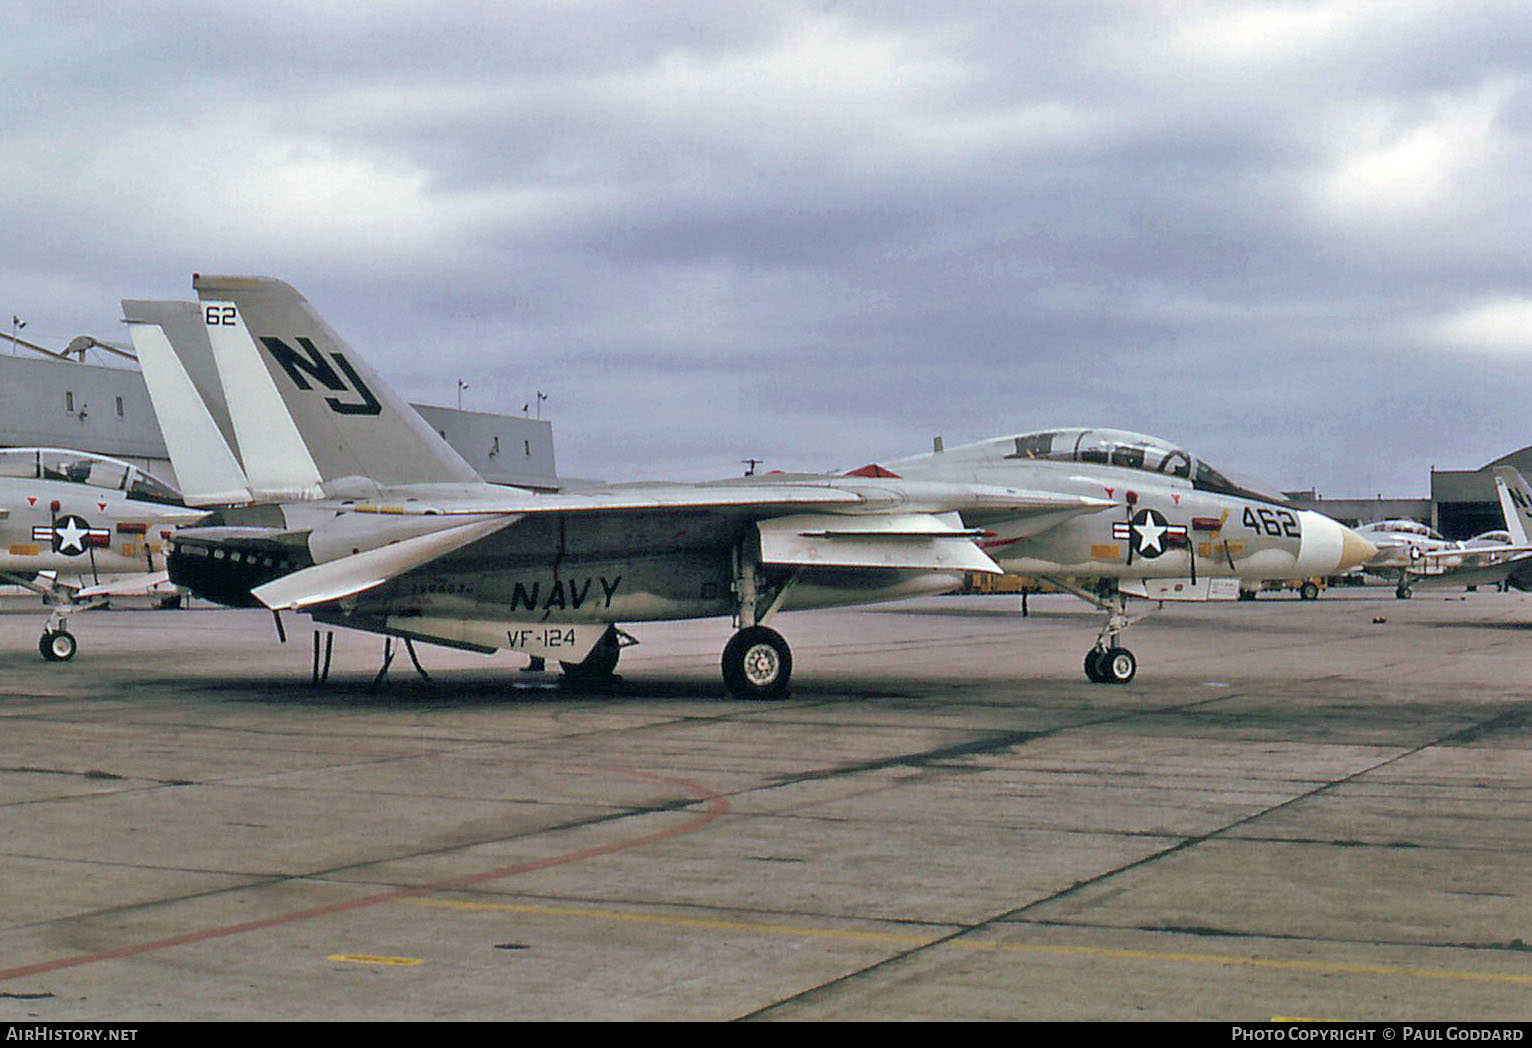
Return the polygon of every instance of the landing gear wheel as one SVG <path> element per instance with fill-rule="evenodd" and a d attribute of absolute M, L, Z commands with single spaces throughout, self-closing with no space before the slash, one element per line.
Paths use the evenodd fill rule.
<path fill-rule="evenodd" d="M 1410 599 L 1412 595 L 1412 589 L 1408 586 L 1401 584 L 1396 589 L 1396 598 L 1401 600 Z"/>
<path fill-rule="evenodd" d="M 589 684 L 607 681 L 612 678 L 619 659 L 621 648 L 616 630 L 608 628 L 582 662 L 574 663 L 561 661 L 560 665 L 564 675 L 571 683 Z"/>
<path fill-rule="evenodd" d="M 77 652 L 77 643 L 73 635 L 64 630 L 44 632 L 39 641 L 39 651 L 44 659 L 51 662 L 70 661 Z"/>
<path fill-rule="evenodd" d="M 1136 658 L 1127 648 L 1113 647 L 1098 656 L 1098 671 L 1101 683 L 1128 684 L 1136 675 Z"/>
<path fill-rule="evenodd" d="M 727 691 L 734 697 L 750 699 L 774 699 L 786 696 L 792 668 L 791 652 L 785 640 L 775 631 L 763 626 L 753 626 L 738 631 L 727 644 L 722 655 L 722 671 Z"/>
<path fill-rule="evenodd" d="M 1105 652 L 1094 648 L 1087 652 L 1084 662 L 1084 670 L 1089 680 L 1094 683 L 1104 683 L 1106 679 L 1103 674 L 1101 663 Z"/>
<path fill-rule="evenodd" d="M 1301 586 L 1299 590 L 1300 599 L 1310 601 L 1318 599 L 1320 592 L 1318 585 L 1312 581 L 1305 581 Z"/>

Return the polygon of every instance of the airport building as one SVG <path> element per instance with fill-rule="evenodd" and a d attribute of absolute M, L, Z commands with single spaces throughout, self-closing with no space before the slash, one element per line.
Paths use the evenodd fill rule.
<path fill-rule="evenodd" d="M 1312 491 L 1287 493 L 1291 501 L 1300 508 L 1316 510 L 1344 523 L 1354 525 L 1389 519 L 1407 519 L 1430 525 L 1446 538 L 1460 540 L 1504 528 L 1505 524 L 1494 481 L 1493 469 L 1498 466 L 1510 466 L 1532 478 L 1532 445 L 1501 457 L 1475 470 L 1431 470 L 1429 497 L 1408 498 L 1320 498 Z"/>
<path fill-rule="evenodd" d="M 0 355 L 0 446 L 50 446 L 98 453 L 129 461 L 172 483 L 175 478 L 143 378 L 135 368 L 92 364 L 71 360 Z M 550 491 L 562 486 L 556 474 L 551 421 L 425 405 L 414 405 L 424 418 L 488 481 Z"/>

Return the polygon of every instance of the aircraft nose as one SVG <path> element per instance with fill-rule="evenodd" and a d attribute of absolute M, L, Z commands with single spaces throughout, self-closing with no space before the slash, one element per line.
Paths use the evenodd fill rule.
<path fill-rule="evenodd" d="M 1328 517 L 1314 511 L 1303 511 L 1300 515 L 1302 519 L 1302 535 L 1298 557 L 1298 571 L 1301 576 L 1322 575 L 1343 572 L 1365 563 L 1377 555 L 1377 548 L 1369 541 L 1351 529 Z"/>
<path fill-rule="evenodd" d="M 1374 559 L 1380 553 L 1376 546 L 1352 529 L 1338 524 L 1343 533 L 1341 558 L 1335 570 L 1345 571 L 1362 565 Z"/>

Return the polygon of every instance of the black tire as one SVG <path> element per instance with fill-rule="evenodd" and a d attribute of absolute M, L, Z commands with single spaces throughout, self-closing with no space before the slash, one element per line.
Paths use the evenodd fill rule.
<path fill-rule="evenodd" d="M 792 656 L 786 641 L 775 631 L 763 626 L 754 626 L 738 631 L 726 645 L 721 659 L 722 672 L 727 691 L 731 696 L 747 699 L 777 699 L 787 695 L 792 669 Z"/>
<path fill-rule="evenodd" d="M 596 643 L 583 661 L 577 663 L 559 662 L 564 676 L 572 682 L 586 684 L 607 681 L 613 676 L 619 660 L 621 648 L 615 629 L 609 628 Z"/>
<path fill-rule="evenodd" d="M 1396 588 L 1396 598 L 1401 600 L 1410 599 L 1412 595 L 1412 591 L 1410 587 L 1401 585 Z"/>
<path fill-rule="evenodd" d="M 1300 599 L 1310 601 L 1318 599 L 1320 595 L 1320 591 L 1318 585 L 1311 581 L 1305 581 L 1301 586 L 1299 590 Z"/>
<path fill-rule="evenodd" d="M 52 662 L 69 661 L 75 656 L 77 649 L 77 642 L 71 634 L 64 630 L 44 632 L 39 641 L 39 650 L 44 659 Z"/>
<path fill-rule="evenodd" d="M 1093 648 L 1087 652 L 1084 661 L 1084 670 L 1087 677 L 1092 683 L 1104 683 L 1105 679 L 1101 667 L 1101 660 L 1105 653 L 1098 649 Z"/>
<path fill-rule="evenodd" d="M 1099 670 L 1105 683 L 1126 684 L 1132 681 L 1136 673 L 1136 658 L 1127 648 L 1115 647 L 1105 652 L 1099 659 Z"/>

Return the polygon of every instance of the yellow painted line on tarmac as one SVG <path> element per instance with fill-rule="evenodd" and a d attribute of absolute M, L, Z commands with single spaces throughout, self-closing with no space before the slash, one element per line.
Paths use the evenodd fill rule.
<path fill-rule="evenodd" d="M 406 904 L 437 908 L 474 911 L 519 913 L 527 915 L 571 917 L 661 925 L 719 931 L 738 931 L 804 937 L 832 938 L 922 945 L 935 941 L 940 934 L 921 936 L 897 933 L 885 933 L 784 926 L 701 918 L 691 918 L 579 908 L 487 903 L 417 898 L 400 900 Z"/>
<path fill-rule="evenodd" d="M 403 967 L 418 966 L 424 963 L 423 959 L 415 958 L 384 956 L 356 954 L 333 954 L 326 957 L 328 961 L 338 962 Z"/>
<path fill-rule="evenodd" d="M 1147 950 L 987 941 L 959 938 L 941 943 L 946 947 L 1031 954 L 1046 954 L 1182 964 L 1197 964 L 1330 974 L 1357 974 L 1526 985 L 1532 985 L 1532 974 L 1522 974 L 1298 960 Z M 647 914 L 585 908 L 487 903 L 410 897 L 399 901 L 407 904 L 433 908 L 579 918 L 760 934 L 905 944 L 915 946 L 928 945 L 942 938 L 942 934 L 916 934 L 841 930 Z"/>

